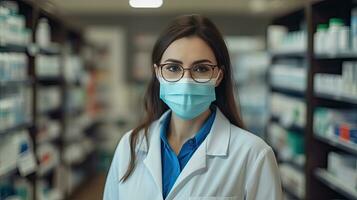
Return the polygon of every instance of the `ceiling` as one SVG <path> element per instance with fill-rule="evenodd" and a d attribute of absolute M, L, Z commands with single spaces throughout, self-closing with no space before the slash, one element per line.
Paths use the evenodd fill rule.
<path fill-rule="evenodd" d="M 156 15 L 194 12 L 215 14 L 244 15 L 273 15 L 285 12 L 289 10 L 294 9 L 303 5 L 304 0 L 165 0 L 162 7 L 154 9 L 145 9 L 131 8 L 129 5 L 129 0 L 45 0 L 44 4 L 47 4 L 48 7 L 56 10 L 64 15 L 107 15 L 150 14 L 156 14 Z"/>

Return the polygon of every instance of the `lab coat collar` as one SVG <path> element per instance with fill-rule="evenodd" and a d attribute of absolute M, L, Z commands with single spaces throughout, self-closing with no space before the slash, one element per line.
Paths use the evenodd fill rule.
<path fill-rule="evenodd" d="M 218 107 L 217 108 L 216 115 L 209 134 L 206 139 L 206 154 L 212 156 L 228 156 L 228 151 L 230 136 L 230 123 L 228 119 L 224 115 Z M 159 137 L 160 133 L 161 126 L 166 116 L 170 114 L 171 110 L 167 110 L 158 120 L 153 123 L 149 129 L 149 144 L 153 144 L 151 143 L 156 142 L 152 139 L 156 139 Z M 148 153 L 148 145 L 146 141 L 143 137 L 143 134 L 141 134 L 142 138 L 139 139 L 140 143 L 137 148 L 139 150 Z M 160 138 L 156 141 L 157 142 L 160 141 Z"/>
<path fill-rule="evenodd" d="M 161 126 L 163 122 L 166 117 L 171 111 L 172 110 L 168 110 L 164 112 L 159 119 L 153 122 L 149 128 L 148 132 L 148 136 L 149 144 L 152 142 L 150 138 L 151 136 L 156 134 L 160 134 L 161 133 L 156 131 L 160 131 Z M 148 145 L 146 140 L 144 136 L 144 132 L 142 129 L 140 135 L 139 133 L 139 138 L 138 140 L 139 142 L 137 146 L 136 145 L 136 150 L 137 152 L 141 151 L 145 153 L 148 153 Z"/>
<path fill-rule="evenodd" d="M 227 156 L 228 154 L 228 150 L 231 131 L 230 126 L 231 128 L 230 123 L 229 121 L 220 110 L 217 106 L 217 110 L 215 119 L 211 128 L 210 132 L 207 137 L 206 149 L 206 154 L 212 156 Z"/>
<path fill-rule="evenodd" d="M 193 155 L 187 164 L 183 169 L 172 188 L 167 197 L 168 200 L 172 199 L 179 190 L 181 185 L 186 183 L 190 178 L 200 171 L 206 169 L 207 163 L 207 155 L 216 156 L 226 156 L 228 153 L 228 148 L 230 136 L 230 123 L 228 120 L 219 109 L 217 109 L 215 119 L 212 126 L 210 132 L 207 137 Z M 154 181 L 160 193 L 162 194 L 162 176 L 161 153 L 161 148 L 160 131 L 162 123 L 166 116 L 170 111 L 166 111 L 157 121 L 152 124 L 152 129 L 150 128 L 148 135 L 150 148 L 147 148 L 146 140 L 141 140 L 144 141 L 144 145 L 140 145 L 140 149 L 148 153 L 143 162 L 148 169 L 151 174 Z"/>

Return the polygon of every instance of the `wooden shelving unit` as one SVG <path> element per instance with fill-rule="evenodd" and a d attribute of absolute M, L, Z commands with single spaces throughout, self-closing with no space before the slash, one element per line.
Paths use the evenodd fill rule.
<path fill-rule="evenodd" d="M 303 170 L 306 179 L 305 188 L 306 192 L 305 199 L 313 200 L 318 199 L 357 199 L 357 190 L 351 188 L 337 179 L 326 170 L 328 153 L 334 151 L 357 155 L 357 146 L 353 144 L 334 138 L 329 138 L 315 134 L 313 130 L 313 117 L 315 108 L 320 107 L 353 109 L 357 111 L 357 100 L 353 98 L 321 93 L 314 91 L 314 74 L 321 73 L 337 74 L 341 73 L 342 62 L 347 61 L 357 61 L 356 53 L 347 52 L 333 55 L 319 54 L 314 54 L 314 34 L 319 23 L 327 23 L 330 18 L 336 17 L 341 18 L 349 24 L 351 16 L 350 15 L 352 9 L 357 6 L 353 0 L 321 0 L 319 1 L 306 1 L 304 7 L 276 18 L 271 24 L 276 25 L 282 25 L 286 27 L 291 31 L 298 30 L 302 21 L 306 24 L 307 40 L 307 48 L 305 52 L 279 53 L 271 53 L 271 62 L 274 63 L 280 59 L 303 59 L 307 67 L 306 91 L 298 93 L 287 89 L 271 86 L 271 91 L 302 99 L 306 105 L 306 126 L 302 127 L 304 136 L 304 144 L 306 160 Z M 272 115 L 270 123 L 277 122 Z M 292 192 L 286 191 L 287 195 Z"/>

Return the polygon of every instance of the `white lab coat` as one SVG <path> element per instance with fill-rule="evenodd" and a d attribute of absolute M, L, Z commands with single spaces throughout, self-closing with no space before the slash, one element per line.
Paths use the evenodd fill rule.
<path fill-rule="evenodd" d="M 263 140 L 251 133 L 231 124 L 217 107 L 216 117 L 210 132 L 191 158 L 180 174 L 171 190 L 165 199 L 170 200 L 239 200 L 243 199 L 250 200 L 282 200 L 282 192 L 279 172 L 275 157 L 271 148 Z M 103 200 L 162 200 L 162 176 L 161 159 L 160 130 L 164 117 L 171 111 L 167 111 L 160 119 L 152 123 L 149 129 L 148 137 L 150 148 L 143 137 L 140 138 L 136 149 L 137 153 L 137 160 L 135 169 L 130 177 L 124 183 L 119 181 L 126 171 L 129 161 L 130 156 L 129 145 L 129 138 L 130 132 L 124 135 L 117 148 L 110 168 L 105 187 Z"/>

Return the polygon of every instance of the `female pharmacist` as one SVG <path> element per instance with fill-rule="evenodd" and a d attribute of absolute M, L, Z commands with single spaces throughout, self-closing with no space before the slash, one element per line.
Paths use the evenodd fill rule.
<path fill-rule="evenodd" d="M 198 199 L 205 200 L 251 199 L 278 200 L 282 199 L 281 183 L 277 164 L 272 149 L 262 140 L 253 134 L 243 129 L 243 124 L 234 100 L 230 59 L 224 40 L 214 24 L 208 19 L 199 15 L 185 15 L 175 19 L 160 36 L 154 47 L 152 55 L 152 78 L 147 91 L 145 100 L 146 118 L 140 125 L 123 136 L 117 148 L 107 177 L 104 194 L 104 200 L 159 200 L 166 199 L 174 200 Z"/>

